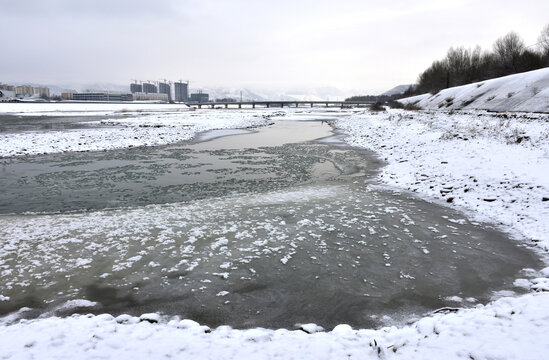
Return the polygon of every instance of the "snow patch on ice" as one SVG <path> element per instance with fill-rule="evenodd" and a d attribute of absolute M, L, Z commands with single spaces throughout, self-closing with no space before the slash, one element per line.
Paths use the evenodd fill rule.
<path fill-rule="evenodd" d="M 58 308 L 64 310 L 69 309 L 82 308 L 89 307 L 93 307 L 97 305 L 97 302 L 95 302 L 83 299 L 73 299 L 75 300 L 71 300 L 67 301 L 62 305 Z"/>

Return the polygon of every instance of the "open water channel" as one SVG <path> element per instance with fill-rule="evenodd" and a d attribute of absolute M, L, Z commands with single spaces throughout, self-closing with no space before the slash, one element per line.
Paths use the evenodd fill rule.
<path fill-rule="evenodd" d="M 68 315 L 75 311 L 111 314 L 157 312 L 189 318 L 211 326 L 293 328 L 296 324 L 313 322 L 328 328 L 344 322 L 357 327 L 371 327 L 454 304 L 448 297 L 459 296 L 471 303 L 487 301 L 495 290 L 509 289 L 522 269 L 541 265 L 533 253 L 501 233 L 468 221 L 462 213 L 378 186 L 373 176 L 382 164 L 371 152 L 346 146 L 327 123 L 316 121 L 281 121 L 257 130 L 220 131 L 204 134 L 194 142 L 162 147 L 13 158 L 0 160 L 0 296 L 0 315 L 29 306 L 28 316 L 47 314 Z"/>

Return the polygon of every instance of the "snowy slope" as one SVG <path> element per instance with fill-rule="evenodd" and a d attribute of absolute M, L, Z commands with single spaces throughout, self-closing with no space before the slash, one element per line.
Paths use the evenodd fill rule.
<path fill-rule="evenodd" d="M 459 109 L 479 109 L 495 111 L 549 112 L 549 68 L 537 70 L 484 81 L 476 83 L 445 89 L 436 94 L 426 94 L 398 100 L 406 104 L 414 104 L 424 109 L 454 110 Z"/>

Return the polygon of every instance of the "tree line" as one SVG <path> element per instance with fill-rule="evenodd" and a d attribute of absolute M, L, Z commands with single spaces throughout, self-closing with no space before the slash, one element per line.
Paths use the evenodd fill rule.
<path fill-rule="evenodd" d="M 533 46 L 528 47 L 520 36 L 515 32 L 511 32 L 495 41 L 491 51 L 482 50 L 479 45 L 471 50 L 463 47 L 450 47 L 444 59 L 434 61 L 431 66 L 419 75 L 417 88 L 406 91 L 406 96 L 424 93 L 434 93 L 446 88 L 468 84 L 489 79 L 538 69 L 549 66 L 549 24 L 547 24 L 538 38 L 538 43 Z"/>

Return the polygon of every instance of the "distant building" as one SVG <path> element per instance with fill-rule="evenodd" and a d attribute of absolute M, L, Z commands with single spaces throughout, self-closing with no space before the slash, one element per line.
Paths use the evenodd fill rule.
<path fill-rule="evenodd" d="M 209 100 L 209 94 L 207 93 L 203 93 L 200 91 L 197 93 L 192 93 L 190 96 L 189 102 L 208 102 Z"/>
<path fill-rule="evenodd" d="M 168 95 L 163 93 L 151 93 L 137 92 L 132 94 L 133 96 L 133 100 L 136 101 L 157 101 L 168 102 L 169 100 Z"/>
<path fill-rule="evenodd" d="M 76 90 L 66 90 L 61 93 L 61 98 L 64 100 L 72 100 L 72 96 L 75 92 L 76 94 Z"/>
<path fill-rule="evenodd" d="M 15 87 L 11 85 L 3 84 L 0 83 L 0 90 L 13 91 L 15 92 Z"/>
<path fill-rule="evenodd" d="M 130 101 L 134 100 L 132 94 L 117 92 L 105 91 L 107 92 L 95 92 L 73 93 L 72 96 L 72 100 L 81 101 L 89 101 L 108 102 L 112 102 Z"/>
<path fill-rule="evenodd" d="M 131 94 L 140 92 L 139 93 L 143 92 L 143 86 L 142 84 L 132 83 L 130 85 L 130 92 L 133 93 Z"/>
<path fill-rule="evenodd" d="M 175 94 L 174 98 L 175 102 L 187 102 L 188 100 L 188 83 L 179 82 L 175 82 L 174 85 L 174 94 Z"/>
<path fill-rule="evenodd" d="M 44 97 L 49 98 L 50 96 L 50 89 L 46 87 L 36 87 L 32 90 L 34 90 L 34 94 L 33 95 L 40 97 Z"/>
<path fill-rule="evenodd" d="M 24 85 L 20 85 L 22 86 L 17 86 L 15 87 L 16 95 L 25 97 L 29 96 L 29 97 L 34 95 L 34 90 L 32 86 Z"/>
<path fill-rule="evenodd" d="M 19 86 L 16 86 L 14 89 L 17 97 L 33 97 L 31 96 L 40 97 L 50 97 L 50 89 L 46 87 L 34 87 L 27 85 L 23 85 Z M 7 86 L 9 87 L 13 89 L 13 86 Z"/>
<path fill-rule="evenodd" d="M 158 92 L 163 94 L 167 94 L 168 96 L 168 101 L 170 101 L 172 100 L 171 93 L 171 88 L 169 84 L 170 83 L 159 82 L 158 85 Z"/>
<path fill-rule="evenodd" d="M 147 93 L 158 93 L 157 88 L 154 84 L 148 83 L 143 83 L 142 86 L 142 92 Z"/>

